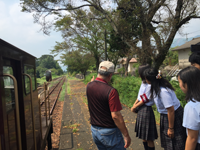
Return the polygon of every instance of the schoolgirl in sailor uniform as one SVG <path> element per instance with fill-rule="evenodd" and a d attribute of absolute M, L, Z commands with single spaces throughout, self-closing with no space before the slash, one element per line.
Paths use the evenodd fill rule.
<path fill-rule="evenodd" d="M 143 140 L 143 143 L 145 150 L 155 150 L 154 140 L 158 138 L 154 113 L 152 107 L 153 104 L 154 106 L 154 102 L 153 100 L 146 103 L 142 102 L 143 98 L 139 96 L 141 96 L 145 92 L 146 88 L 150 86 L 150 85 L 146 83 L 145 78 L 143 74 L 145 69 L 150 68 L 150 66 L 148 65 L 141 65 L 139 68 L 139 74 L 142 80 L 142 84 L 141 84 L 137 99 L 132 108 L 131 107 L 131 111 L 135 112 L 139 105 L 140 106 L 137 113 L 137 117 L 135 127 L 136 137 L 137 137 Z"/>
<path fill-rule="evenodd" d="M 191 66 L 184 69 L 179 72 L 178 77 L 179 85 L 181 89 L 186 95 L 186 100 L 189 102 L 185 105 L 184 110 L 183 123 L 182 125 L 186 128 L 187 136 L 185 147 L 185 150 L 200 150 L 200 90 L 200 77 L 199 79 L 200 74 L 200 70 L 194 67 Z"/>
<path fill-rule="evenodd" d="M 162 78 L 161 74 L 158 70 L 151 68 L 152 69 L 148 69 L 145 71 L 145 75 L 147 83 L 151 85 L 145 92 L 147 99 L 153 99 L 157 107 L 157 109 L 160 114 L 160 129 L 161 147 L 162 147 L 166 150 L 184 150 L 186 137 L 185 129 L 182 125 L 183 117 L 183 109 L 179 101 L 174 92 L 174 88 L 172 86 L 166 79 Z"/>

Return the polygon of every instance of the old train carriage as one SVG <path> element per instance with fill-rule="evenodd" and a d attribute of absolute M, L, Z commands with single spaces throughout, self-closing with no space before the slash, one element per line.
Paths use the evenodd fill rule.
<path fill-rule="evenodd" d="M 38 98 L 38 93 L 36 85 L 36 76 L 35 57 L 8 43 L 1 39 L 0 40 L 0 150 L 37 150 L 44 149 L 47 139 L 49 143 L 49 150 L 51 147 L 52 118 L 50 118 L 46 126 L 43 116 L 41 116 Z"/>

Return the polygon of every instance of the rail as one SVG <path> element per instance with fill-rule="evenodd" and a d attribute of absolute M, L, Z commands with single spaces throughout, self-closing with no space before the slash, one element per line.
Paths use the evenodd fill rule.
<path fill-rule="evenodd" d="M 57 86 L 62 85 L 63 85 L 64 81 L 65 81 L 65 77 L 62 77 L 60 81 L 61 82 L 59 82 L 55 85 L 51 91 L 50 90 L 49 86 L 48 88 L 46 83 L 45 81 L 43 87 L 39 87 L 38 89 L 45 89 L 38 95 L 38 99 L 40 107 L 40 121 L 41 123 L 42 107 L 45 107 L 44 111 L 46 122 L 46 126 L 48 126 L 48 119 L 50 119 L 50 115 L 51 115 L 55 106 L 61 90 L 62 88 L 62 86 L 61 87 L 54 102 L 52 102 L 52 108 L 51 106 L 49 96 L 50 98 L 50 96 L 57 87 L 60 88 Z M 44 98 L 41 100 L 42 95 L 44 95 Z M 42 105 L 45 104 L 45 106 Z M 48 108 L 47 106 L 48 104 Z"/>

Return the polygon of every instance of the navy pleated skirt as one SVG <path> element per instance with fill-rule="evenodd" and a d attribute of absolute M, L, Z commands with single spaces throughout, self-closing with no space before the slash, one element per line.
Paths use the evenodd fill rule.
<path fill-rule="evenodd" d="M 137 115 L 136 123 L 135 127 L 136 137 L 137 137 L 144 140 L 151 140 L 153 141 L 158 138 L 157 129 L 156 127 L 155 116 L 152 108 L 153 107 L 144 105 L 140 107 Z"/>
<path fill-rule="evenodd" d="M 196 149 L 194 150 L 200 150 L 200 143 L 197 143 Z"/>
<path fill-rule="evenodd" d="M 162 147 L 166 150 L 183 150 L 185 149 L 186 135 L 186 129 L 182 126 L 183 118 L 183 109 L 181 105 L 175 112 L 174 127 L 174 138 L 172 139 L 168 137 L 167 133 L 169 125 L 168 124 L 168 118 L 167 114 L 161 114 L 160 117 L 160 129 L 161 143 L 161 147 Z"/>

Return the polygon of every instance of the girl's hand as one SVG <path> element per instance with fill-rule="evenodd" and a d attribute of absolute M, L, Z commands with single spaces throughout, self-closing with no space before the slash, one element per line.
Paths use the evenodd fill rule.
<path fill-rule="evenodd" d="M 133 106 L 137 104 L 139 101 L 136 101 L 133 105 Z"/>
<path fill-rule="evenodd" d="M 131 109 L 131 111 L 135 113 L 136 107 L 134 105 Z"/>
<path fill-rule="evenodd" d="M 173 139 L 171 138 L 174 138 L 174 129 L 170 129 L 169 127 L 167 134 L 169 137 L 169 138 Z"/>

